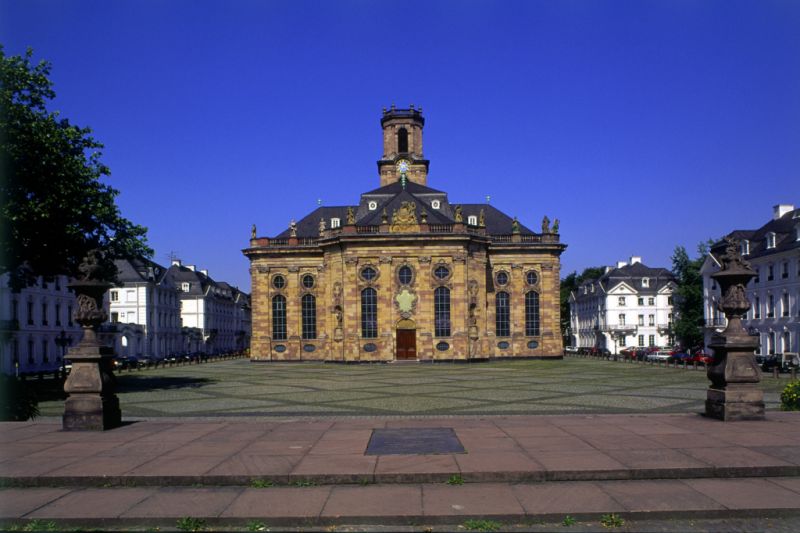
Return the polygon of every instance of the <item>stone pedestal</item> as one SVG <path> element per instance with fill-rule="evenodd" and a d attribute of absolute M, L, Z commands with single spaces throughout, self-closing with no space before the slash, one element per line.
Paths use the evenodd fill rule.
<path fill-rule="evenodd" d="M 62 420 L 63 430 L 107 430 L 121 425 L 121 414 L 118 397 L 114 394 L 115 382 L 112 369 L 113 350 L 100 342 L 97 335 L 97 328 L 107 317 L 103 307 L 103 295 L 111 285 L 102 281 L 84 280 L 71 283 L 68 286 L 76 292 L 77 308 L 73 315 L 76 322 L 83 327 L 84 336 L 80 343 L 69 351 L 67 356 L 72 362 L 72 369 L 63 387 L 68 396 Z"/>
<path fill-rule="evenodd" d="M 719 389 L 709 388 L 707 392 L 707 399 L 705 405 L 705 416 L 725 421 L 748 420 L 764 420 L 764 409 L 763 392 L 754 384 L 731 384 L 725 389 Z"/>

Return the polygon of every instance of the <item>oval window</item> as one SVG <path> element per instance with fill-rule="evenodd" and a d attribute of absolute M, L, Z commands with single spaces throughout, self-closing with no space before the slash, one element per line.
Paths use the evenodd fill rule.
<path fill-rule="evenodd" d="M 502 341 L 497 344 L 498 348 L 502 349 L 506 349 L 509 347 L 509 343 L 506 341 Z"/>
<path fill-rule="evenodd" d="M 437 350 L 441 351 L 445 351 L 449 349 L 449 344 L 446 342 L 442 342 L 444 341 L 437 343 L 436 348 Z"/>
<path fill-rule="evenodd" d="M 316 350 L 316 346 L 312 344 L 306 344 L 303 346 L 303 350 L 306 352 L 313 352 Z"/>
<path fill-rule="evenodd" d="M 284 277 L 280 275 L 276 275 L 273 279 L 273 286 L 278 289 L 282 289 L 286 286 L 286 281 Z"/>
<path fill-rule="evenodd" d="M 286 350 L 286 346 L 281 344 L 274 346 L 274 350 L 279 353 L 285 352 Z"/>
<path fill-rule="evenodd" d="M 376 344 L 372 343 L 368 343 L 363 346 L 364 351 L 367 352 L 373 352 L 377 350 L 377 348 Z"/>
<path fill-rule="evenodd" d="M 508 282 L 508 275 L 505 271 L 501 271 L 497 273 L 496 277 L 496 281 L 497 285 L 502 286 L 506 285 Z"/>
<path fill-rule="evenodd" d="M 538 348 L 538 342 L 536 341 L 529 341 L 527 345 L 529 349 L 533 349 Z"/>
<path fill-rule="evenodd" d="M 536 272 L 534 271 L 528 271 L 526 275 L 526 280 L 529 285 L 535 285 L 538 281 L 538 276 Z"/>
<path fill-rule="evenodd" d="M 377 271 L 373 267 L 367 266 L 361 270 L 361 276 L 364 280 L 369 281 L 374 280 L 377 276 Z"/>
<path fill-rule="evenodd" d="M 302 283 L 303 287 L 311 289 L 314 285 L 314 278 L 311 274 L 307 274 L 302 277 Z"/>
<path fill-rule="evenodd" d="M 434 276 L 438 279 L 442 280 L 447 278 L 450 274 L 450 271 L 448 267 L 441 265 L 436 268 L 434 272 Z"/>
<path fill-rule="evenodd" d="M 368 204 L 368 208 L 369 210 L 373 210 L 377 209 L 377 202 L 373 201 L 370 201 Z"/>
<path fill-rule="evenodd" d="M 398 277 L 400 284 L 405 285 L 410 284 L 413 278 L 413 272 L 410 266 L 404 265 L 398 271 Z"/>

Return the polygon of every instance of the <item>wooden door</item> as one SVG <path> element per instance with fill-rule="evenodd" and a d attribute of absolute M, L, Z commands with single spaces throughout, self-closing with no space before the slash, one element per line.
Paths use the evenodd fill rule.
<path fill-rule="evenodd" d="M 407 329 L 397 329 L 397 351 L 396 358 L 399 360 L 403 360 L 416 359 L 416 331 Z"/>

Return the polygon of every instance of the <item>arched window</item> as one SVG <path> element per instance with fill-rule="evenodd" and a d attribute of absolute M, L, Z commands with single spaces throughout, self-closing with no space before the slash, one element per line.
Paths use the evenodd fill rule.
<path fill-rule="evenodd" d="M 408 153 L 408 131 L 404 128 L 400 128 L 397 133 L 398 149 L 398 153 Z"/>
<path fill-rule="evenodd" d="M 536 291 L 531 291 L 525 294 L 525 336 L 540 336 L 539 294 Z"/>
<path fill-rule="evenodd" d="M 272 336 L 273 340 L 286 340 L 287 336 L 286 323 L 286 300 L 284 296 L 277 295 L 272 298 Z"/>
<path fill-rule="evenodd" d="M 501 337 L 506 337 L 510 336 L 510 313 L 509 294 L 505 292 L 498 292 L 496 295 L 496 336 Z"/>
<path fill-rule="evenodd" d="M 316 326 L 316 301 L 314 296 L 310 294 L 305 294 L 301 300 L 302 324 L 302 339 L 316 339 L 317 335 Z"/>
<path fill-rule="evenodd" d="M 446 287 L 438 287 L 434 292 L 434 315 L 435 337 L 449 337 L 451 333 L 450 322 L 450 290 Z"/>
<path fill-rule="evenodd" d="M 375 289 L 371 288 L 366 288 L 361 293 L 361 316 L 362 338 L 377 338 L 377 293 Z"/>

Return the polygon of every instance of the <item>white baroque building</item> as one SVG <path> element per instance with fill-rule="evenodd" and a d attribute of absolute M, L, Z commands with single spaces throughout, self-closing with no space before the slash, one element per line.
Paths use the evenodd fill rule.
<path fill-rule="evenodd" d="M 772 219 L 758 229 L 733 231 L 726 236 L 738 240 L 743 257 L 758 275 L 748 283 L 746 291 L 752 307 L 743 320 L 744 327 L 753 335 L 759 337 L 760 345 L 756 352 L 760 355 L 781 354 L 800 351 L 800 210 L 789 204 L 774 205 Z M 702 267 L 704 303 L 705 341 L 707 346 L 714 331 L 721 331 L 727 325 L 724 316 L 716 307 L 721 296 L 719 287 L 710 276 L 721 268 L 718 258 L 724 251 L 724 242 L 713 246 Z"/>
<path fill-rule="evenodd" d="M 246 350 L 249 346 L 251 331 L 251 309 L 249 295 L 226 283 L 213 280 L 209 275 L 207 270 L 199 270 L 193 265 L 183 265 L 180 260 L 173 260 L 169 270 L 169 275 L 175 285 L 180 303 L 180 314 L 183 327 L 200 332 L 200 338 L 195 340 L 199 351 L 209 354 Z"/>
<path fill-rule="evenodd" d="M 640 257 L 633 256 L 629 262 L 618 262 L 616 267 L 606 267 L 604 274 L 597 279 L 585 280 L 569 297 L 570 313 L 570 341 L 573 346 L 604 348 L 616 353 L 624 347 L 670 346 L 674 343 L 671 333 L 673 314 L 673 303 L 672 296 L 676 286 L 674 277 L 670 271 L 664 268 L 652 268 L 643 264 Z"/>
<path fill-rule="evenodd" d="M 49 280 L 38 277 L 34 285 L 15 291 L 8 286 L 8 274 L 3 274 L 0 278 L 0 371 L 8 375 L 58 371 L 61 367 L 63 356 L 68 348 L 77 344 L 82 337 L 82 329 L 72 320 L 72 313 L 75 306 L 75 295 L 67 286 L 68 280 L 67 276 L 57 276 Z"/>

